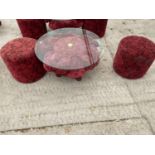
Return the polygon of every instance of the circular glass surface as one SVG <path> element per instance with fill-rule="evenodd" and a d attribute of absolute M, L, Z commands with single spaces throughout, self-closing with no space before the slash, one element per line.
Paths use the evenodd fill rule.
<path fill-rule="evenodd" d="M 97 35 L 90 31 L 79 28 L 61 28 L 63 29 L 58 29 L 47 33 L 41 37 L 39 39 L 36 44 L 35 49 L 36 56 L 45 64 L 51 67 L 52 67 L 65 70 L 73 70 L 85 68 L 95 64 L 99 61 L 99 57 L 101 50 L 100 42 L 100 38 Z"/>

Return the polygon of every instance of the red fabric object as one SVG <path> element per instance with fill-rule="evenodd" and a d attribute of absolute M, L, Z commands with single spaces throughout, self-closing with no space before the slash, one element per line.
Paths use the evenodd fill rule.
<path fill-rule="evenodd" d="M 77 27 L 81 27 L 82 26 L 82 22 L 78 20 L 74 19 L 72 20 L 53 20 L 49 23 L 49 27 L 54 30 L 57 29 L 61 28 L 74 27 L 74 28 Z"/>
<path fill-rule="evenodd" d="M 88 71 L 93 69 L 94 67 L 98 65 L 99 61 L 99 54 L 95 43 L 92 42 L 89 46 L 91 50 L 93 63 L 91 63 L 89 57 L 87 49 L 83 37 L 82 37 L 75 35 L 71 35 L 67 36 L 58 38 L 53 38 L 50 41 L 52 45 L 52 51 L 47 52 L 44 57 L 44 67 L 46 71 L 51 72 L 51 71 L 56 73 L 55 74 L 58 76 L 66 76 L 71 78 L 76 79 L 82 78 L 84 74 Z M 71 47 L 68 47 L 68 43 L 70 43 L 74 46 Z M 47 50 L 45 46 L 45 45 L 42 44 L 43 48 L 44 48 Z M 44 51 L 46 50 L 41 50 Z"/>
<path fill-rule="evenodd" d="M 118 73 L 120 76 L 131 79 L 136 79 L 142 77 L 146 73 L 153 62 L 155 58 L 155 45 L 153 42 L 146 38 L 138 36 L 128 36 L 121 40 L 120 44 L 119 44 L 117 52 L 114 59 L 113 67 L 117 74 Z"/>
<path fill-rule="evenodd" d="M 17 19 L 17 22 L 21 31 L 23 37 L 27 37 L 37 39 L 47 32 L 45 21 L 44 19 Z"/>
<path fill-rule="evenodd" d="M 43 65 L 37 58 L 34 51 L 36 40 L 31 38 L 19 38 L 9 42 L 1 48 L 1 56 L 4 62 L 14 78 L 19 82 L 28 83 L 34 82 L 38 80 L 42 77 L 43 77 L 46 72 L 43 67 Z"/>
<path fill-rule="evenodd" d="M 84 29 L 91 31 L 95 33 L 100 37 L 103 37 L 105 33 L 107 25 L 108 20 L 106 19 L 75 19 L 73 20 L 53 20 L 49 23 L 49 27 L 52 29 L 64 28 L 69 27 L 82 27 Z"/>
<path fill-rule="evenodd" d="M 91 31 L 95 33 L 100 37 L 103 37 L 105 34 L 106 29 L 108 20 L 106 19 L 83 19 L 83 28 L 87 30 Z"/>
<path fill-rule="evenodd" d="M 51 19 L 46 19 L 44 20 L 46 24 L 47 23 L 51 21 Z"/>
<path fill-rule="evenodd" d="M 0 27 L 2 24 L 0 20 L 0 22 Z"/>
<path fill-rule="evenodd" d="M 75 35 L 68 35 L 68 36 L 57 38 L 58 39 L 52 38 L 52 47 L 53 47 L 52 51 L 50 51 L 45 55 L 44 62 L 48 62 L 45 64 L 49 64 L 53 67 L 56 67 L 60 69 L 75 69 L 84 68 L 85 66 L 89 66 L 89 65 L 94 62 L 90 62 L 90 61 L 87 48 L 86 49 L 86 44 L 83 38 L 83 37 Z M 91 49 L 92 53 L 92 61 L 96 62 L 99 58 L 98 57 L 97 48 L 93 43 L 89 45 Z M 70 48 L 68 44 L 69 43 L 71 43 L 72 46 Z"/>
<path fill-rule="evenodd" d="M 47 66 L 49 65 L 44 64 L 44 67 L 47 72 L 56 72 L 54 73 L 58 76 L 65 76 L 75 79 L 82 78 L 86 72 L 87 72 L 94 69 L 94 67 L 96 67 L 98 65 L 99 61 L 97 63 L 93 64 L 88 67 L 83 68 L 83 69 L 72 70 L 68 70 L 58 69 L 53 67 Z"/>

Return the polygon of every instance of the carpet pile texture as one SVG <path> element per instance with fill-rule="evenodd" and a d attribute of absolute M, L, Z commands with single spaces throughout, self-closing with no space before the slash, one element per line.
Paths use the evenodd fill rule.
<path fill-rule="evenodd" d="M 155 42 L 155 33 L 154 29 L 155 25 L 155 20 L 109 20 L 108 27 L 105 37 L 102 39 L 104 47 L 100 63 L 94 70 L 87 73 L 81 82 L 76 81 L 65 77 L 57 78 L 53 73 L 49 73 L 44 76 L 44 78 L 32 84 L 22 84 L 15 81 L 0 58 L 0 133 L 3 134 L 155 134 L 155 64 L 153 64 L 147 74 L 142 78 L 138 80 L 131 80 L 123 79 L 114 72 L 112 66 L 113 60 L 120 40 L 127 35 L 140 35 L 151 38 Z M 2 25 L 0 28 L 0 48 L 8 41 L 21 36 L 19 29 L 15 20 L 2 20 Z"/>

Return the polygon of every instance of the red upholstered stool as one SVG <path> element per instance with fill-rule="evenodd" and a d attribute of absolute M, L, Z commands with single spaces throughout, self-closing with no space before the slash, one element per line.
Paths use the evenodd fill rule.
<path fill-rule="evenodd" d="M 53 20 L 49 23 L 49 27 L 54 30 L 57 29 L 61 28 L 74 27 L 76 28 L 77 26 L 77 28 L 82 26 L 82 22 L 79 20 L 74 19 L 72 20 Z"/>
<path fill-rule="evenodd" d="M 98 36 L 103 37 L 105 33 L 108 20 L 106 19 L 83 19 L 83 28 L 93 32 L 97 34 Z"/>
<path fill-rule="evenodd" d="M 119 44 L 117 52 L 115 56 L 113 65 L 114 69 L 117 73 L 123 77 L 131 79 L 136 79 L 142 77 L 147 71 L 153 62 L 155 58 L 155 45 L 153 42 L 146 38 L 138 36 L 129 36 L 121 40 L 120 44 Z"/>
<path fill-rule="evenodd" d="M 20 29 L 23 36 L 23 37 L 27 37 L 37 39 L 47 32 L 45 21 L 46 20 L 40 19 L 17 19 L 17 23 L 18 23 Z"/>
<path fill-rule="evenodd" d="M 44 19 L 45 23 L 49 23 L 52 19 Z"/>
<path fill-rule="evenodd" d="M 43 67 L 43 64 L 39 61 L 35 55 L 34 48 L 36 41 L 35 39 L 29 38 L 19 38 L 9 42 L 4 46 L 2 47 L 1 52 L 1 56 L 7 67 L 11 73 L 14 78 L 18 81 L 25 83 L 30 83 L 38 80 L 45 75 L 45 71 Z"/>

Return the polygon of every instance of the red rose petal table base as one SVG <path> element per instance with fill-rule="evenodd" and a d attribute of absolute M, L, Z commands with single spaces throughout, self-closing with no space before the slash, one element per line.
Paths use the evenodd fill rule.
<path fill-rule="evenodd" d="M 99 37 L 95 34 L 89 31 L 79 28 L 61 28 L 63 29 L 59 29 L 49 32 L 41 37 L 37 42 L 35 49 L 36 56 L 44 63 L 44 67 L 46 71 L 51 72 L 55 72 L 56 76 L 60 77 L 62 76 L 66 76 L 74 79 L 81 80 L 81 79 L 86 72 L 93 69 L 98 65 L 99 61 L 99 55 L 101 51 L 100 46 L 99 47 L 100 43 Z"/>
<path fill-rule="evenodd" d="M 29 38 L 17 38 L 19 39 L 15 39 L 9 42 L 5 45 L 2 48 L 0 54 L 1 52 L 1 56 L 4 62 L 11 73 L 12 75 L 17 81 L 25 83 L 29 83 L 34 82 L 38 80 L 45 75 L 46 72 L 44 68 L 43 69 L 43 64 L 38 60 L 35 54 L 34 49 L 36 41 L 35 39 Z"/>
<path fill-rule="evenodd" d="M 123 77 L 131 79 L 136 79 L 142 77 L 148 70 L 151 65 L 155 59 L 155 45 L 153 42 L 146 38 L 138 36 L 129 36 L 122 39 L 118 47 L 118 49 L 114 59 L 113 67 L 116 72 L 117 73 Z"/>

